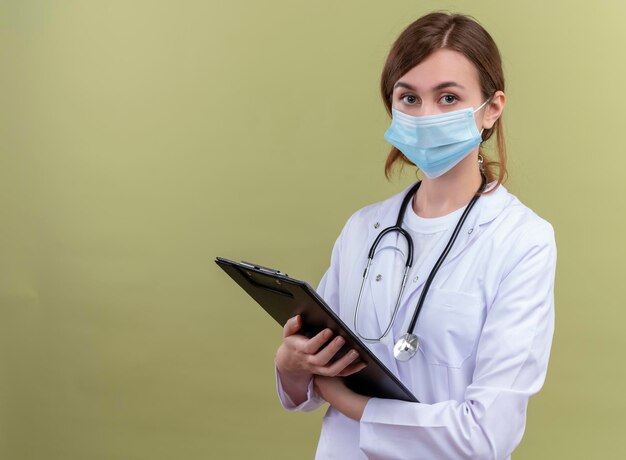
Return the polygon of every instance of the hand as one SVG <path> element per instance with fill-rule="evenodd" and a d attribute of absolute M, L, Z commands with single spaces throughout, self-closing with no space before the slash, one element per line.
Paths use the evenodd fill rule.
<path fill-rule="evenodd" d="M 361 419 L 366 405 L 370 398 L 359 394 L 347 388 L 342 378 L 336 377 L 326 377 L 316 375 L 314 378 L 314 387 L 319 396 L 323 398 L 339 411 L 348 417 L 358 421 Z"/>
<path fill-rule="evenodd" d="M 353 363 L 358 356 L 356 351 L 352 350 L 331 364 L 328 364 L 345 343 L 343 337 L 336 337 L 332 340 L 333 334 L 330 329 L 325 329 L 310 339 L 297 333 L 301 327 L 301 319 L 299 315 L 288 320 L 284 327 L 283 334 L 283 340 L 277 351 L 275 361 L 284 389 L 296 404 L 306 399 L 306 387 L 314 374 L 328 376 L 347 376 L 359 371 L 365 367 L 365 362 Z"/>
<path fill-rule="evenodd" d="M 284 327 L 282 343 L 276 352 L 276 365 L 281 374 L 296 376 L 306 376 L 308 381 L 312 374 L 327 376 L 347 376 L 359 371 L 365 367 L 365 363 L 360 362 L 352 364 L 358 357 L 356 350 L 351 350 L 333 363 L 329 364 L 334 355 L 344 346 L 345 340 L 339 335 L 329 342 L 333 335 L 332 329 L 325 329 L 310 339 L 296 333 L 301 327 L 301 319 L 299 315 L 288 320 Z M 328 341 L 329 343 L 322 348 Z"/>

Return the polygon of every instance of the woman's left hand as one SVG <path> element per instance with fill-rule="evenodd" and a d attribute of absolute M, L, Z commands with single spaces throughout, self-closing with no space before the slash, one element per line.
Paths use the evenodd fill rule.
<path fill-rule="evenodd" d="M 341 377 L 329 377 L 314 375 L 314 386 L 318 395 L 328 402 L 332 406 L 346 416 L 360 422 L 366 405 L 370 398 L 356 393 L 348 388 Z"/>

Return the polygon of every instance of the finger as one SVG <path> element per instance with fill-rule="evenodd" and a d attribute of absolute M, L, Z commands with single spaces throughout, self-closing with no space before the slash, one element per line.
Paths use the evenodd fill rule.
<path fill-rule="evenodd" d="M 309 354 L 313 354 L 317 353 L 321 346 L 325 343 L 331 338 L 333 334 L 332 330 L 327 328 L 321 331 L 316 335 L 307 341 L 305 345 L 302 350 L 305 353 Z"/>
<path fill-rule="evenodd" d="M 344 369 L 344 370 L 337 374 L 337 376 L 344 377 L 354 374 L 360 371 L 366 367 L 367 363 L 361 361 L 356 363 L 351 364 Z"/>
<path fill-rule="evenodd" d="M 329 366 L 326 366 L 322 375 L 331 376 L 337 376 L 340 372 L 344 371 L 347 367 L 349 365 L 358 358 L 358 352 L 355 350 L 351 350 L 335 362 Z"/>
<path fill-rule="evenodd" d="M 318 366 L 326 366 L 341 348 L 345 343 L 345 339 L 343 337 L 337 336 L 320 351 L 311 359 L 311 363 Z"/>
<path fill-rule="evenodd" d="M 300 329 L 301 325 L 301 319 L 300 315 L 296 315 L 288 320 L 285 324 L 283 328 L 283 337 L 287 337 L 296 333 Z"/>

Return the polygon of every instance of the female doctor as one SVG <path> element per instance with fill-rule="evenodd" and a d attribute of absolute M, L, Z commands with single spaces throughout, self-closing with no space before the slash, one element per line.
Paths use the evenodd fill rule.
<path fill-rule="evenodd" d="M 310 339 L 298 333 L 302 320 L 297 316 L 287 321 L 275 359 L 279 399 L 286 409 L 312 411 L 327 401 L 330 406 L 323 420 L 316 458 L 323 459 L 507 459 L 523 438 L 528 398 L 540 389 L 545 379 L 554 326 L 554 285 L 556 250 L 552 227 L 505 189 L 506 159 L 501 117 L 505 102 L 503 70 L 498 49 L 489 34 L 473 20 L 460 14 L 431 13 L 410 24 L 393 44 L 382 73 L 381 89 L 384 103 L 393 120 L 384 137 L 393 146 L 386 163 L 386 176 L 395 164 L 415 165 L 422 173 L 422 180 L 388 199 L 360 209 L 349 218 L 334 245 L 330 266 L 317 288 L 322 297 L 421 402 L 417 403 L 366 397 L 347 388 L 341 378 L 364 368 L 354 351 L 332 362 L 344 340 L 326 329 Z M 497 158 L 487 159 L 481 144 L 496 135 Z M 402 230 L 382 231 L 397 224 Z M 382 232 L 377 245 L 369 250 Z"/>

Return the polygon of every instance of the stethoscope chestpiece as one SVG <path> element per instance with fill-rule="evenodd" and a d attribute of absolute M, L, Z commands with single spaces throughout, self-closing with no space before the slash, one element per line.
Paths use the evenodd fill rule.
<path fill-rule="evenodd" d="M 394 356 L 398 361 L 407 361 L 415 355 L 419 346 L 418 337 L 411 333 L 406 333 L 399 338 L 395 345 L 393 350 Z"/>

